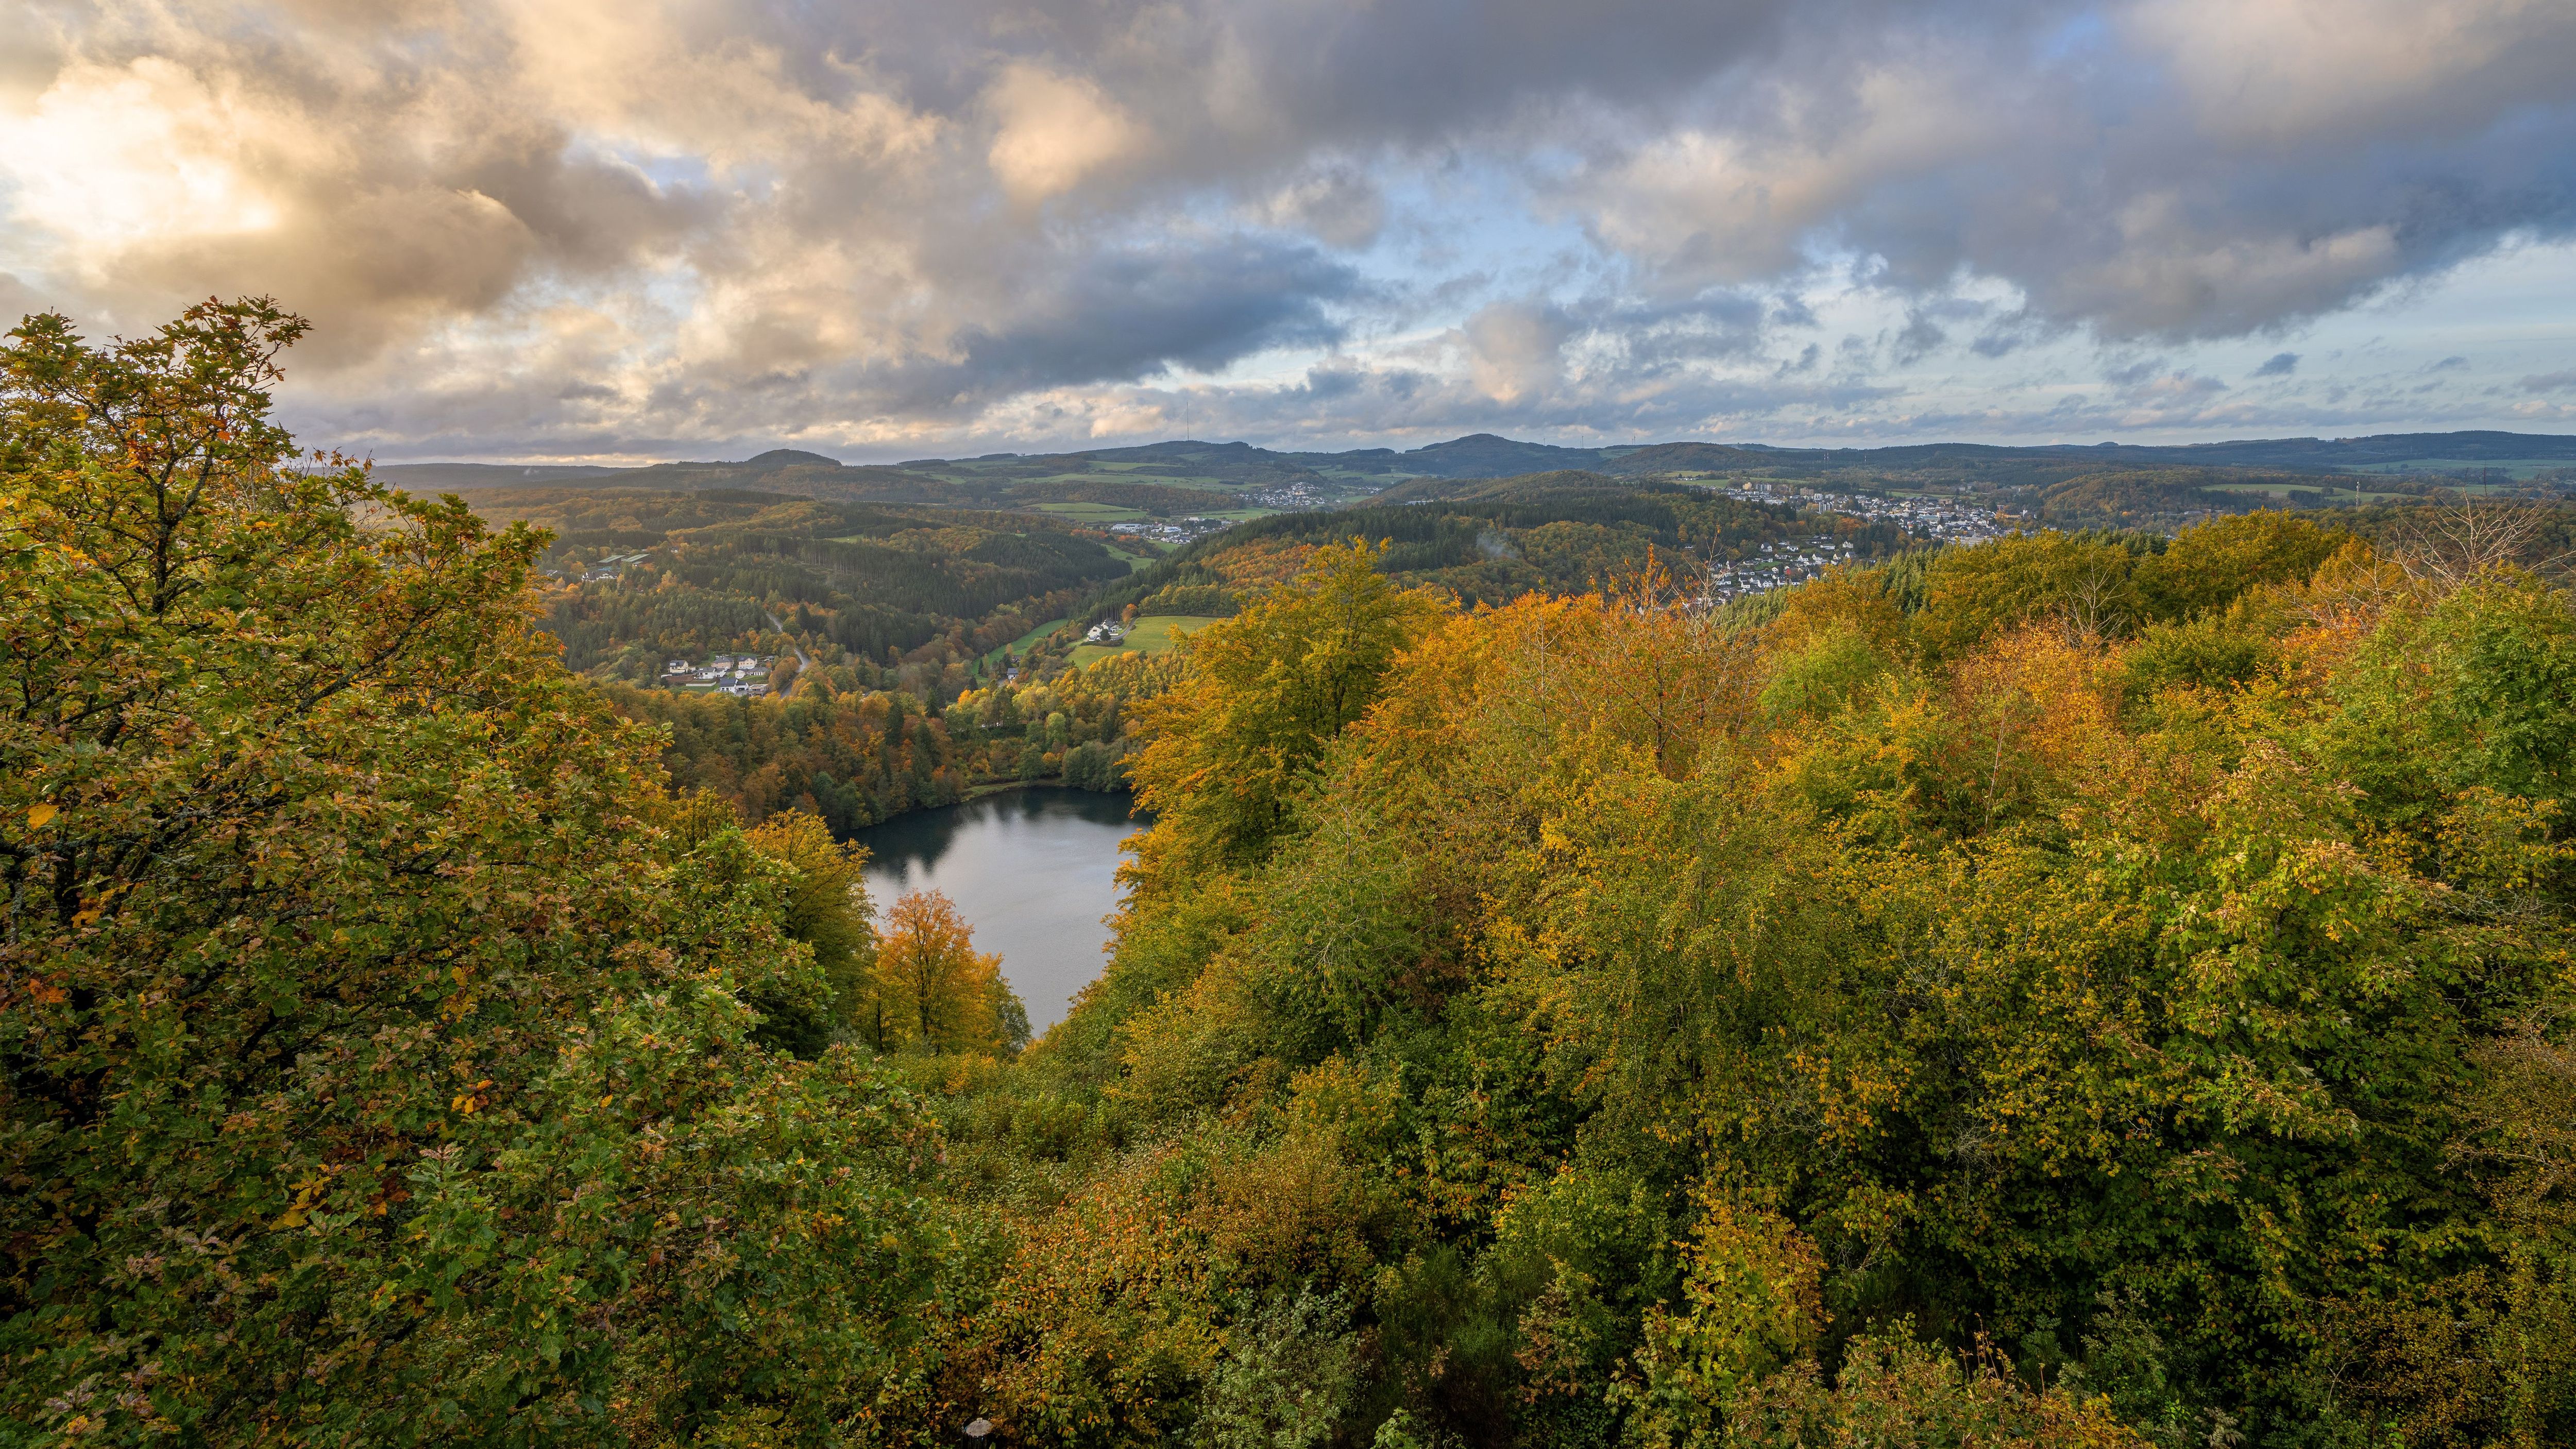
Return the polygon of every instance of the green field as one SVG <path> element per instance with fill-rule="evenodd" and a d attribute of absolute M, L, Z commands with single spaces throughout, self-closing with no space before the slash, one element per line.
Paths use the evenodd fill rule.
<path fill-rule="evenodd" d="M 982 665 L 988 669 L 997 666 L 1006 653 L 1023 655 L 1041 639 L 1072 620 L 1068 618 L 1054 620 L 1031 630 L 1009 644 L 993 650 L 983 656 Z"/>
<path fill-rule="evenodd" d="M 1173 636 L 1175 630 L 1194 632 L 1220 620 L 1204 616 L 1150 616 L 1138 619 L 1120 648 L 1088 644 L 1077 647 L 1070 656 L 1073 667 L 1083 667 L 1114 654 L 1133 650 L 1152 655 L 1169 652 L 1178 642 Z"/>

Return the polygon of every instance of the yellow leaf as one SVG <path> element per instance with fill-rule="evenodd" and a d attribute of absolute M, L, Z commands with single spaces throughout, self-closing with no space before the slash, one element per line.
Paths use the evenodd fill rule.
<path fill-rule="evenodd" d="M 29 828 L 42 828 L 59 814 L 59 807 L 51 802 L 41 802 L 29 808 L 27 815 Z"/>

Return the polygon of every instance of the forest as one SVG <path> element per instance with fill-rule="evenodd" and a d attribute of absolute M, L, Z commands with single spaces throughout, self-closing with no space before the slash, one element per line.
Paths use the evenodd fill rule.
<path fill-rule="evenodd" d="M 1828 532 L 1870 558 L 1901 552 L 1907 542 L 1893 527 L 1715 496 L 1681 484 L 1558 472 L 1472 484 L 1468 497 L 1407 506 L 1286 513 L 1248 522 L 1131 573 L 1094 568 L 1097 546 L 1063 530 L 1004 533 L 1014 516 L 954 512 L 934 531 L 917 515 L 749 492 L 591 494 L 568 488 L 515 489 L 475 500 L 480 517 L 542 521 L 560 529 L 550 559 L 570 547 L 657 549 L 610 581 L 587 582 L 554 595 L 544 627 L 564 643 L 567 666 L 594 675 L 625 718 L 670 727 L 664 762 L 679 788 L 715 790 L 756 822 L 783 808 L 818 813 L 845 834 L 910 810 L 956 803 L 978 789 L 1023 780 L 1123 789 L 1125 761 L 1139 746 L 1131 703 L 1162 689 L 1169 671 L 1142 657 L 1072 668 L 1074 642 L 1088 623 L 1164 615 L 1231 616 L 1249 594 L 1294 574 L 1319 546 L 1365 538 L 1385 544 L 1378 571 L 1464 605 L 1504 602 L 1527 593 L 1576 594 L 1649 572 L 1687 570 Z M 899 615 L 886 603 L 912 597 L 890 582 L 831 581 L 788 551 L 816 546 L 811 534 L 876 526 L 889 544 L 878 551 L 927 589 L 958 568 L 1017 560 L 1021 568 L 975 598 L 952 590 L 927 604 L 943 612 Z M 750 699 L 652 689 L 665 659 L 754 646 L 812 651 L 813 668 L 776 667 L 777 697 Z M 1073 628 L 1050 633 L 1031 619 L 1069 608 Z M 905 632 L 866 634 L 894 618 Z"/>
<path fill-rule="evenodd" d="M 0 953 L 0 1443 L 934 1445 L 981 1419 L 1000 1444 L 1265 1446 L 2539 1446 L 2576 1440 L 2576 1059 L 2568 913 L 2576 891 L 2576 607 L 2541 545 L 2556 521 L 2520 505 L 2413 510 L 2362 537 L 2306 510 L 2214 518 L 2161 546 L 2050 531 L 1839 570 L 1748 610 L 1698 610 L 1653 571 L 1483 603 L 1388 572 L 1397 543 L 1284 540 L 1154 687 L 1123 698 L 1130 781 L 1155 821 L 1127 875 L 1109 967 L 1064 1023 L 1031 1045 L 963 926 L 922 896 L 877 919 L 849 851 L 799 798 L 761 822 L 662 765 L 666 736 L 564 669 L 530 585 L 549 540 L 303 452 L 268 414 L 277 356 L 303 325 L 265 303 L 207 304 L 145 338 L 93 346 L 56 315 L 29 317 L 0 357 L 0 639 L 7 640 Z M 918 778 L 931 720 L 904 716 L 837 765 Z M 985 695 L 936 731 L 978 729 L 1036 706 Z M 831 749 L 836 715 L 818 701 L 802 737 Z"/>
<path fill-rule="evenodd" d="M 1405 585 L 1433 589 L 1464 605 L 1499 604 L 1532 592 L 1575 594 L 1653 570 L 1684 577 L 1703 565 L 1750 557 L 1764 545 L 1828 534 L 1853 544 L 1861 557 L 1893 556 L 1910 542 L 1890 525 L 1803 513 L 1793 507 L 1727 498 L 1684 484 L 1561 471 L 1445 486 L 1437 493 L 1327 512 L 1284 513 L 1246 522 L 1113 583 L 1091 599 L 1089 615 L 1105 616 L 1166 589 L 1241 585 L 1273 579 L 1315 546 L 1360 539 L 1389 545 L 1377 568 Z"/>
<path fill-rule="evenodd" d="M 713 489 L 694 492 L 536 487 L 481 492 L 472 500 L 479 515 L 498 523 L 533 522 L 553 534 L 549 558 L 575 577 L 551 605 L 547 628 L 564 642 L 569 667 L 639 682 L 657 678 L 668 657 L 696 657 L 784 633 L 868 665 L 973 655 L 1048 618 L 1131 567 L 1089 534 L 1041 516 L 829 502 L 755 490 Z M 588 579 L 585 563 L 650 550 L 652 558 L 616 568 L 614 578 Z M 771 609 L 786 611 L 783 630 L 767 626 Z"/>
<path fill-rule="evenodd" d="M 821 671 L 794 696 L 783 700 L 639 690 L 611 683 L 602 692 L 620 716 L 663 732 L 662 760 L 675 790 L 719 796 L 752 824 L 786 810 L 818 816 L 841 838 L 910 810 L 959 803 L 976 787 L 1043 780 L 1095 791 L 1124 790 L 1134 705 L 1160 692 L 1172 672 L 1167 661 L 1130 654 L 1021 685 L 1006 680 L 955 689 L 946 707 L 933 710 L 906 688 L 837 691 L 831 671 Z"/>

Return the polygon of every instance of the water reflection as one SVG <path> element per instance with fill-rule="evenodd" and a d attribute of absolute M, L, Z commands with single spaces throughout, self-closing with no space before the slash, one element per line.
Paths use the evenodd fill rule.
<path fill-rule="evenodd" d="M 1032 786 L 969 804 L 911 814 L 857 833 L 854 839 L 872 853 L 866 883 L 880 910 L 906 891 L 935 889 L 951 897 L 973 928 L 978 949 L 1001 954 L 1003 973 L 1023 1000 L 1033 1029 L 1041 1033 L 1064 1016 L 1071 997 L 1099 973 L 1109 932 L 1102 918 L 1114 908 L 1119 841 L 1145 824 L 1128 816 L 1130 796 Z"/>

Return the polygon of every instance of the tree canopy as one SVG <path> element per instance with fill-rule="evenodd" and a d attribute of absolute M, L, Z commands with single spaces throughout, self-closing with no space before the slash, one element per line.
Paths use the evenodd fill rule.
<path fill-rule="evenodd" d="M 9 890 L 0 964 L 0 1438 L 12 1442 L 364 1442 L 688 1437 L 777 1422 L 805 1435 L 858 1434 L 919 1391 L 932 1302 L 957 1238 L 910 1183 L 933 1134 L 902 1088 L 848 1047 L 800 1058 L 762 1045 L 764 1014 L 830 1001 L 798 870 L 725 824 L 701 831 L 658 783 L 653 742 L 566 674 L 532 622 L 525 581 L 541 535 L 484 529 L 460 504 L 403 498 L 336 459 L 302 459 L 267 415 L 276 354 L 304 324 L 258 302 L 201 306 L 148 338 L 92 347 L 59 316 L 32 317 L 0 352 L 0 627 L 8 704 L 0 719 L 0 846 Z"/>
<path fill-rule="evenodd" d="M 2517 550 L 2548 530 L 2506 511 L 2422 515 L 2367 539 L 2288 516 L 2220 519 L 2162 536 L 2042 533 L 1838 571 L 1750 606 L 1706 610 L 1642 582 L 1470 607 L 1400 588 L 1375 548 L 1301 543 L 1245 559 L 1243 607 L 1188 640 L 1151 699 L 998 688 L 957 694 L 949 717 L 797 715 L 815 762 L 974 732 L 1071 753 L 1078 725 L 1132 719 L 1146 743 L 1124 761 L 1155 820 L 1127 874 L 1108 969 L 1039 1043 L 953 905 L 915 894 L 872 920 L 855 853 L 793 795 L 668 788 L 662 730 L 622 720 L 537 629 L 528 573 L 545 540 L 294 452 L 265 396 L 298 321 L 261 302 L 204 306 L 147 339 L 95 346 L 39 316 L 0 350 L 1 749 L 0 1442 L 931 1444 L 982 1417 L 1005 1444 L 1432 1446 L 2536 1446 L 2576 1441 L 2576 1218 L 2569 1201 L 2576 1088 L 2576 603 Z"/>

